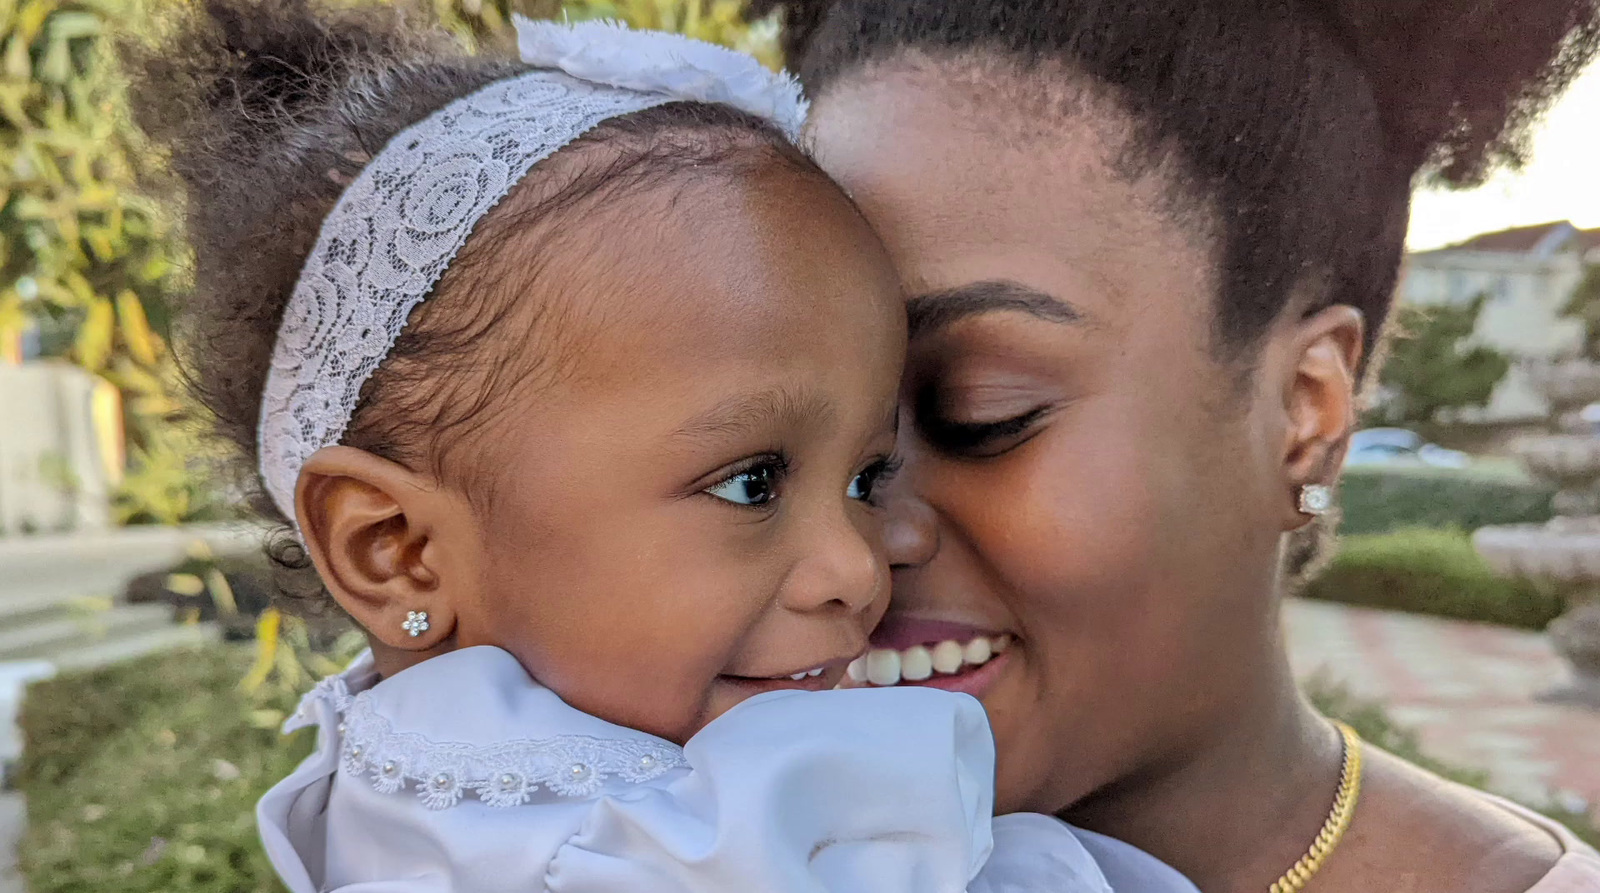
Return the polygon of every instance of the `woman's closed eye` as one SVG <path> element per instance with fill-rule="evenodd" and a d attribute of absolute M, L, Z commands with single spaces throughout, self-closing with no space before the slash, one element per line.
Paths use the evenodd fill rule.
<path fill-rule="evenodd" d="M 925 405 L 917 409 L 917 426 L 928 443 L 938 450 L 959 456 L 978 458 L 998 456 L 1024 443 L 1037 433 L 1037 423 L 1049 414 L 1051 407 L 1047 405 L 1036 406 L 1020 413 L 992 420 L 961 420 L 950 417 L 933 406 Z"/>

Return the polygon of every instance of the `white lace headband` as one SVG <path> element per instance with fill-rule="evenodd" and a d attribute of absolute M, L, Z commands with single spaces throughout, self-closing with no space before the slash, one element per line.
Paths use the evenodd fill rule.
<path fill-rule="evenodd" d="M 789 75 L 772 73 L 746 54 L 672 34 L 630 30 L 614 23 L 590 22 L 571 26 L 517 19 L 521 60 L 538 70 L 493 84 L 454 102 L 394 137 L 361 171 L 326 218 L 285 310 L 264 390 L 258 433 L 260 469 L 268 494 L 289 520 L 295 520 L 294 490 L 301 467 L 313 453 L 342 439 L 363 386 L 389 353 L 413 310 L 427 297 L 479 221 L 539 162 L 606 120 L 670 102 L 688 100 L 726 104 L 772 121 L 794 138 L 806 110 L 798 85 Z"/>

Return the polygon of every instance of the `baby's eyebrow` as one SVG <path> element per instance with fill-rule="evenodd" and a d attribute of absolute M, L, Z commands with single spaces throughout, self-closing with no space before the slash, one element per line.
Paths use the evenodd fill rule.
<path fill-rule="evenodd" d="M 782 386 L 733 395 L 691 418 L 673 433 L 674 438 L 702 440 L 730 438 L 768 430 L 788 432 L 801 429 L 831 426 L 837 420 L 834 406 L 819 394 L 803 388 Z"/>

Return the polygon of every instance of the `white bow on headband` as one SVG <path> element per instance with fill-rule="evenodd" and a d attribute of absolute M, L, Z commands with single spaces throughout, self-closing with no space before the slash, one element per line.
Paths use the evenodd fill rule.
<path fill-rule="evenodd" d="M 749 55 L 677 35 L 629 29 L 607 21 L 564 25 L 518 18 L 516 24 L 522 60 L 537 70 L 496 83 L 456 101 L 395 136 L 360 172 L 325 220 L 285 311 L 264 390 L 258 432 L 260 469 L 267 492 L 287 518 L 295 520 L 294 489 L 303 463 L 319 449 L 338 443 L 349 424 L 363 386 L 391 350 L 413 310 L 427 297 L 478 223 L 537 163 L 606 120 L 677 100 L 722 103 L 772 121 L 794 138 L 807 108 L 797 83 L 789 75 L 770 72 Z"/>

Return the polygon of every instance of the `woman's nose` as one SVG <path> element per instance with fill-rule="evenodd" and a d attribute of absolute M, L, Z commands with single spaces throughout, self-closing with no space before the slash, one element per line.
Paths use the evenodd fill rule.
<path fill-rule="evenodd" d="M 894 481 L 884 499 L 887 518 L 884 536 L 885 549 L 892 568 L 914 568 L 928 563 L 939 550 L 939 538 L 936 514 L 930 505 L 915 495 L 904 481 Z"/>

